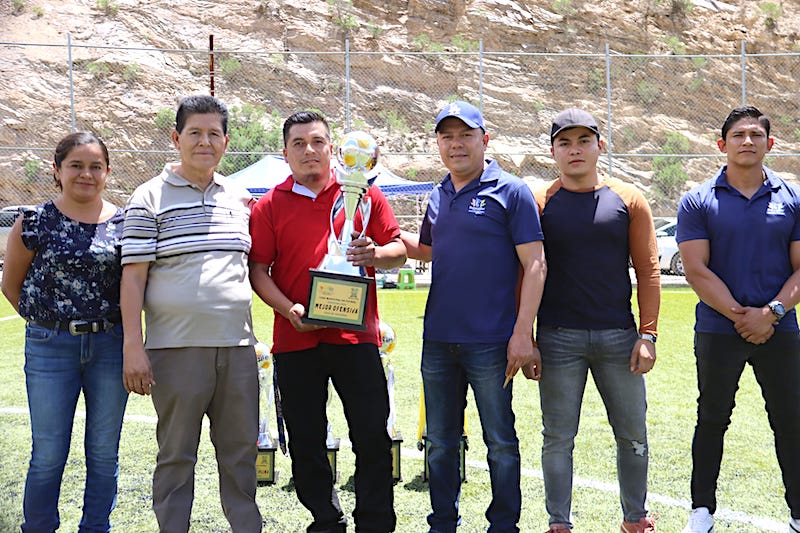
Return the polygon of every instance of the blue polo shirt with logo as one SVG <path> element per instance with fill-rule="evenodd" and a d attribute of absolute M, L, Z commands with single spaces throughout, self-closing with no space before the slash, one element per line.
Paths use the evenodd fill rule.
<path fill-rule="evenodd" d="M 432 246 L 432 280 L 425 313 L 423 336 L 425 340 L 455 343 L 477 342 L 482 343 L 506 342 L 510 337 L 517 317 L 517 294 L 521 271 L 515 245 L 544 240 L 537 209 L 531 190 L 522 180 L 502 170 L 495 160 L 487 160 L 483 174 L 456 193 L 449 173 L 431 194 L 420 232 L 420 243 Z"/>
<path fill-rule="evenodd" d="M 787 183 L 765 167 L 766 180 L 759 190 L 749 199 L 728 184 L 725 165 L 714 178 L 701 184 L 684 195 L 679 206 L 676 239 L 678 243 L 694 240 L 709 240 L 710 253 L 708 267 L 725 283 L 734 298 L 743 306 L 762 307 L 774 298 L 794 271 L 790 262 L 789 247 L 791 242 L 800 240 L 800 190 L 797 186 Z M 697 304 L 695 331 L 703 333 L 737 334 L 731 321 L 701 301 Z M 793 308 L 780 322 L 776 329 L 780 331 L 798 331 L 796 314 Z"/>

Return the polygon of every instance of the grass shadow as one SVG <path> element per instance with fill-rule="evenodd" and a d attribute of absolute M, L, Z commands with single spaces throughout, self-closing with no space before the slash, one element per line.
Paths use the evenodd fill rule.
<path fill-rule="evenodd" d="M 355 493 L 355 490 L 354 475 L 351 475 L 347 480 L 339 486 L 340 490 L 348 492 Z"/>
<path fill-rule="evenodd" d="M 403 488 L 410 491 L 421 492 L 428 492 L 428 483 L 423 480 L 423 474 L 420 472 L 410 481 L 403 485 Z"/>
<path fill-rule="evenodd" d="M 295 486 L 294 482 L 293 477 L 289 477 L 289 478 L 286 484 L 279 488 L 285 492 L 295 492 Z"/>

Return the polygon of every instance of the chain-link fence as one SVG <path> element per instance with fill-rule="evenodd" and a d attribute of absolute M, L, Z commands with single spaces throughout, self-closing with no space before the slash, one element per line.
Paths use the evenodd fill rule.
<path fill-rule="evenodd" d="M 800 53 L 748 54 L 742 42 L 740 55 L 635 55 L 614 53 L 608 47 L 595 53 L 564 54 L 489 52 L 476 42 L 465 52 L 407 52 L 351 51 L 347 42 L 343 51 L 319 52 L 217 50 L 191 50 L 97 46 L 67 42 L 62 45 L 0 42 L 0 206 L 40 202 L 53 196 L 52 150 L 59 138 L 73 130 L 92 130 L 105 140 L 111 150 L 110 200 L 122 205 L 133 188 L 159 172 L 166 161 L 176 158 L 169 136 L 178 99 L 192 93 L 208 93 L 213 81 L 214 93 L 231 108 L 229 151 L 220 168 L 226 175 L 282 149 L 282 120 L 297 109 L 318 109 L 330 119 L 335 139 L 350 129 L 366 129 L 380 141 L 383 163 L 396 174 L 417 181 L 439 180 L 444 173 L 432 133 L 435 114 L 448 100 L 465 99 L 483 107 L 490 136 L 489 152 L 509 171 L 534 182 L 555 177 L 548 136 L 550 121 L 559 110 L 574 105 L 591 111 L 601 122 L 608 149 L 602 165 L 624 180 L 639 182 L 652 201 L 656 214 L 673 215 L 677 199 L 688 184 L 708 178 L 723 161 L 715 145 L 721 123 L 732 106 L 752 104 L 771 116 L 776 144 L 767 164 L 790 179 L 800 175 L 800 122 L 796 84 L 800 76 Z M 420 204 L 413 201 L 410 214 L 415 214 Z"/>

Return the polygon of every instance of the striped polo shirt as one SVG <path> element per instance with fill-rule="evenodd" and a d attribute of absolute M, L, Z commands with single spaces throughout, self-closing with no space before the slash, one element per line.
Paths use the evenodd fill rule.
<path fill-rule="evenodd" d="M 126 208 L 122 247 L 122 264 L 148 262 L 149 268 L 144 303 L 146 334 L 145 347 L 149 349 L 199 346 L 216 347 L 249 345 L 254 343 L 250 310 L 252 294 L 248 276 L 247 260 L 250 247 L 249 220 L 252 198 L 246 190 L 221 175 L 215 174 L 211 183 L 203 190 L 174 172 L 174 163 L 167 165 L 161 174 L 138 187 L 131 197 Z"/>

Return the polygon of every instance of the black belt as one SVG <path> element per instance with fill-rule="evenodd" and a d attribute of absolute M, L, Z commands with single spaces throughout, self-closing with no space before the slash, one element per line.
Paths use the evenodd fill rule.
<path fill-rule="evenodd" d="M 81 335 L 91 333 L 105 332 L 111 329 L 115 325 L 121 323 L 121 315 L 117 313 L 108 317 L 57 321 L 33 320 L 27 321 L 31 324 L 39 326 L 48 329 L 56 329 L 62 331 L 68 331 L 73 335 Z"/>

